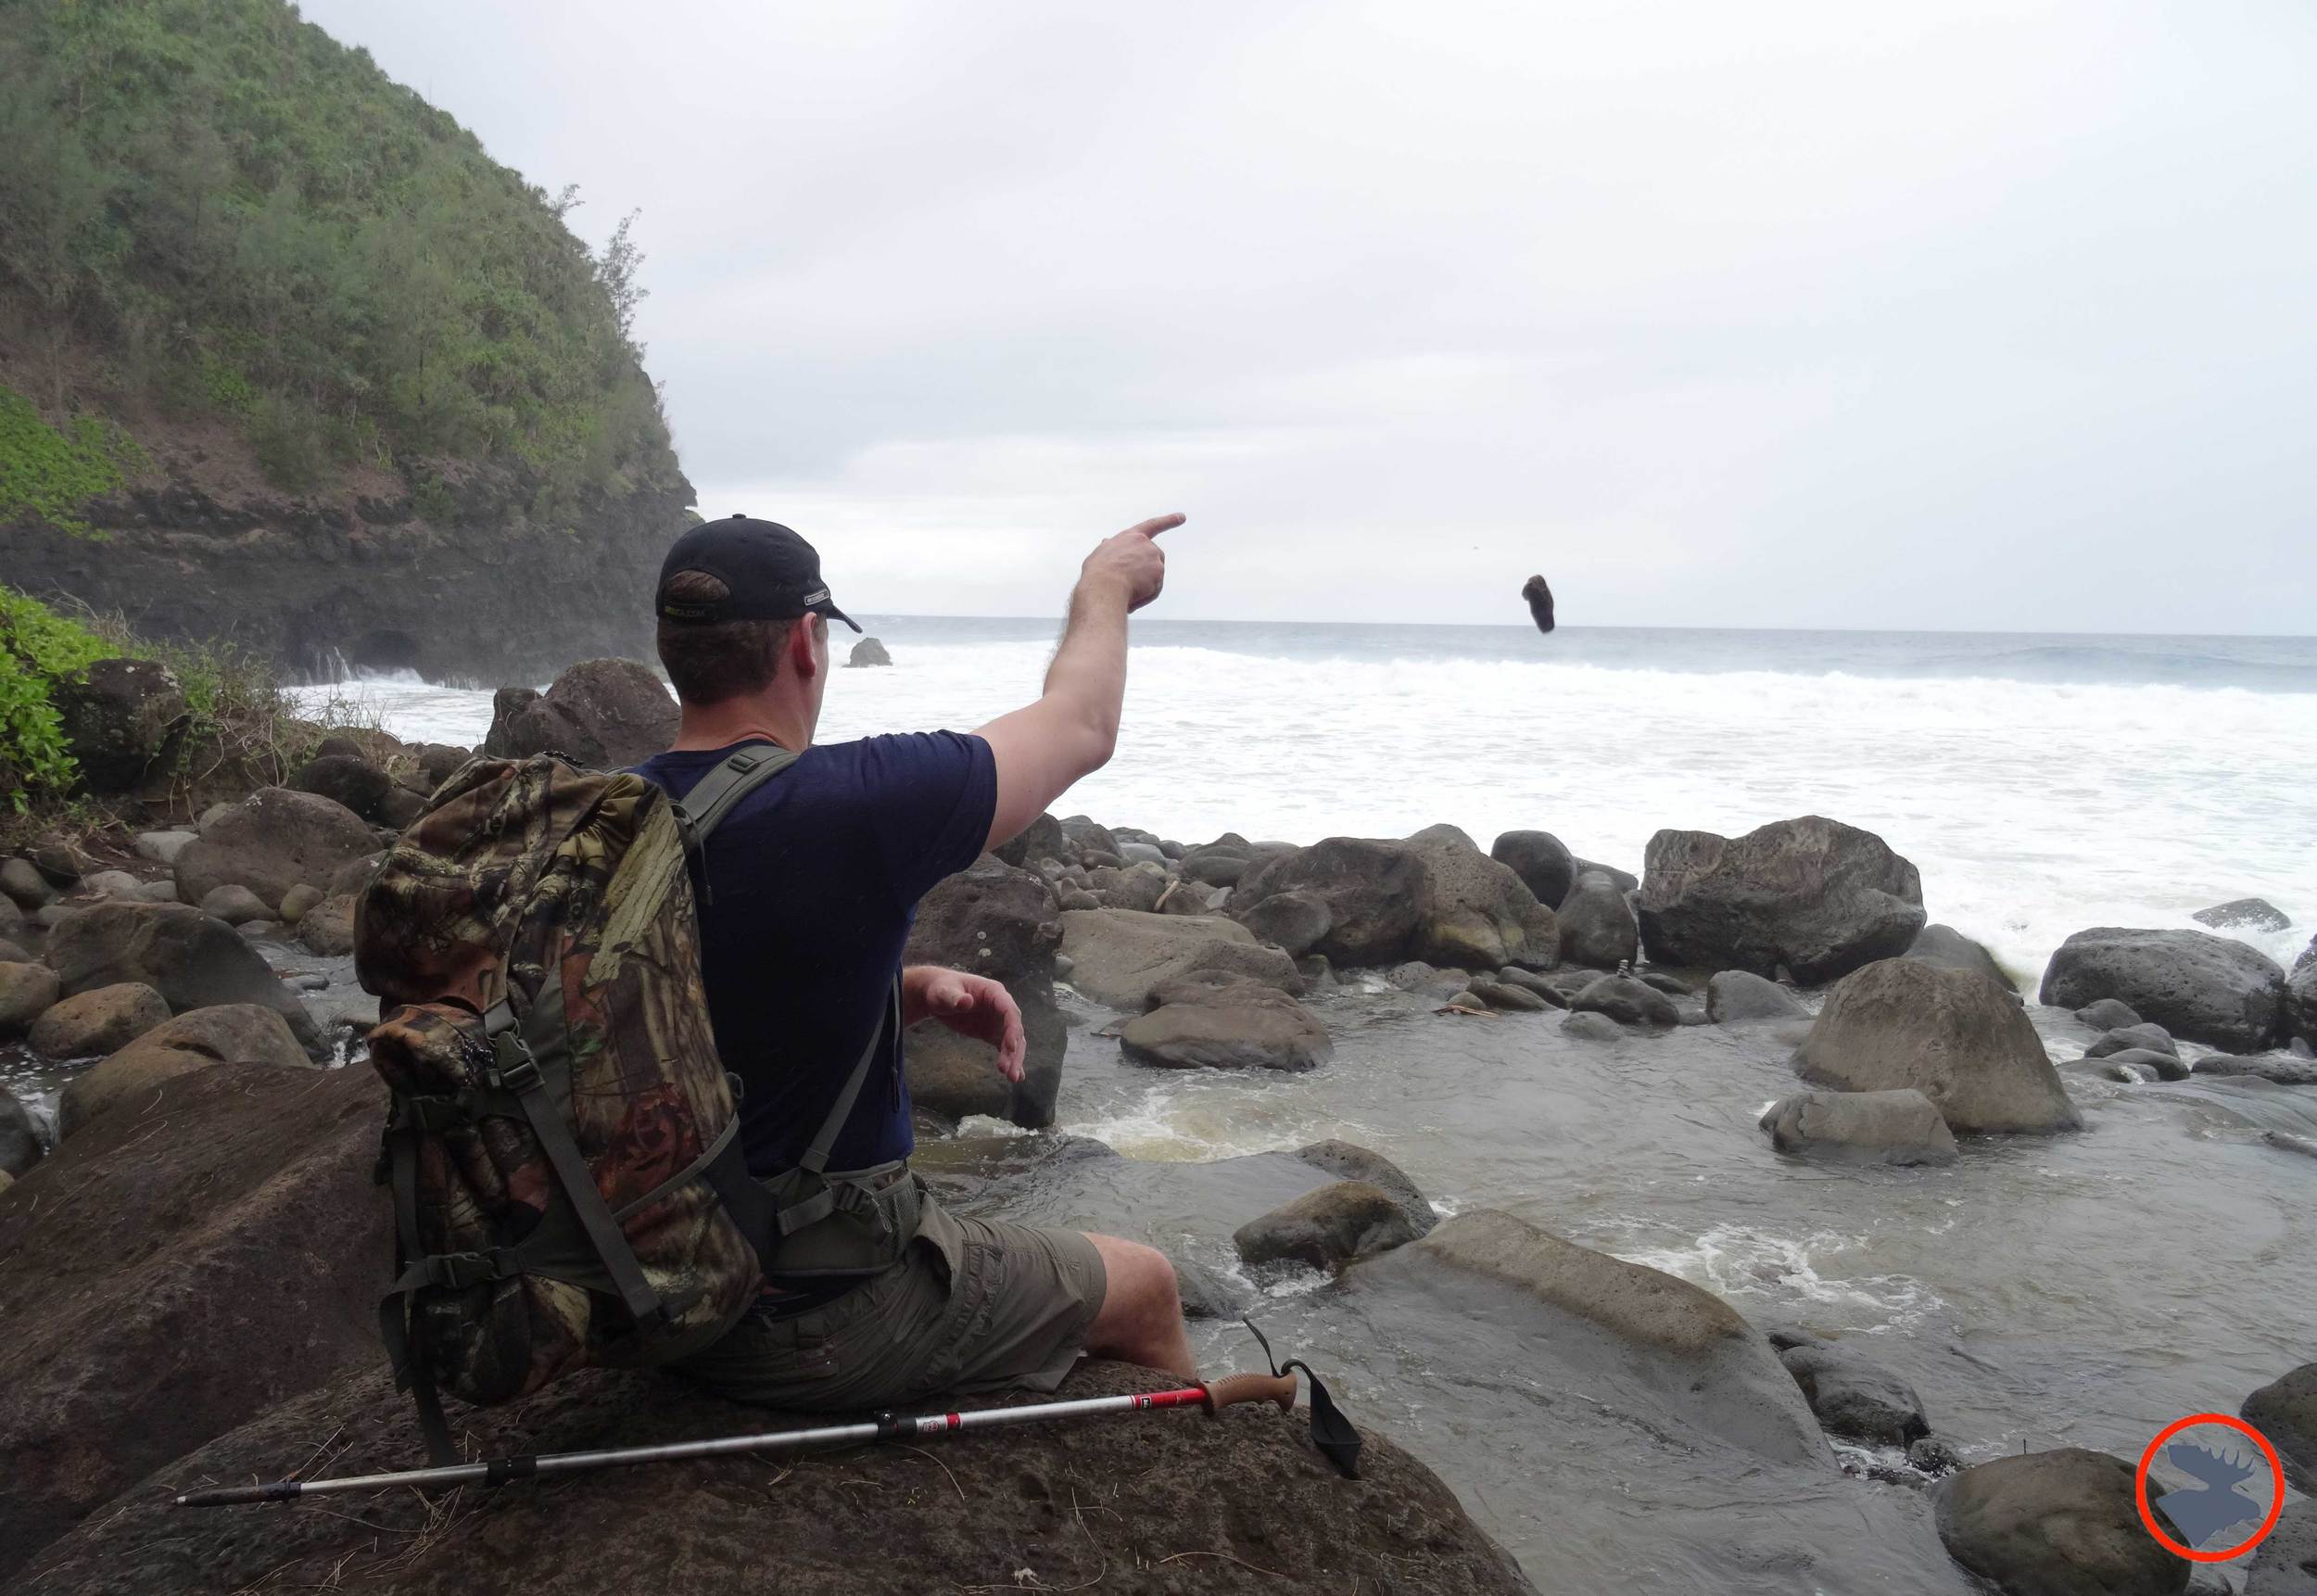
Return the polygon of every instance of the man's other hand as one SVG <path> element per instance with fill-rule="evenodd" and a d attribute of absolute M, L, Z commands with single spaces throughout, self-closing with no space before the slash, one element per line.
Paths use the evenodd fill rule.
<path fill-rule="evenodd" d="M 986 978 L 942 967 L 916 966 L 903 971 L 904 1017 L 905 1025 L 931 1018 L 960 1034 L 988 1043 L 996 1049 L 998 1070 L 1009 1081 L 1019 1083 L 1023 1079 L 1026 1038 L 1020 1013 L 1013 998 L 1000 983 Z"/>
<path fill-rule="evenodd" d="M 1083 564 L 1082 578 L 1117 580 L 1126 592 L 1129 611 L 1142 608 L 1160 595 L 1165 576 L 1165 555 L 1155 540 L 1158 535 L 1184 525 L 1186 516 L 1178 513 L 1147 519 L 1102 541 Z"/>

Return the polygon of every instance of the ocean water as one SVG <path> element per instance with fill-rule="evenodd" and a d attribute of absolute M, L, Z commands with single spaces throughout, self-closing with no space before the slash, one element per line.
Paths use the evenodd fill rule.
<path fill-rule="evenodd" d="M 1650 834 L 1665 827 L 1738 833 L 1779 818 L 1817 812 L 1876 831 L 1920 868 L 1929 915 L 1982 941 L 2027 985 L 2069 932 L 2094 925 L 2190 926 L 2196 909 L 2248 894 L 2265 897 L 2295 920 L 2283 933 L 2233 932 L 2288 964 L 2317 929 L 2317 639 L 2175 638 L 1587 628 L 1208 623 L 1137 620 L 1118 755 L 1065 799 L 1064 809 L 1196 842 L 1227 830 L 1302 842 L 1335 833 L 1393 836 L 1448 820 L 1487 844 L 1505 829 L 1552 830 L 1579 855 L 1639 872 Z M 820 735 L 976 726 L 1035 696 L 1057 631 L 1052 621 L 879 616 L 864 623 L 892 649 L 893 666 L 833 674 Z M 474 743 L 488 727 L 490 694 L 400 678 L 305 690 L 360 699 L 401 736 Z"/>

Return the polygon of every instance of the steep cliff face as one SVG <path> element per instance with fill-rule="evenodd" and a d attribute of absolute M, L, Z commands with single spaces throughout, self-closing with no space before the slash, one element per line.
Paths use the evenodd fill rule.
<path fill-rule="evenodd" d="M 392 475 L 333 493 L 283 496 L 238 471 L 214 468 L 216 450 L 154 450 L 155 465 L 139 482 L 84 506 L 85 534 L 28 520 L 0 533 L 0 580 L 42 598 L 64 598 L 126 614 L 146 636 L 234 639 L 302 677 L 327 678 L 349 669 L 413 669 L 431 680 L 477 685 L 547 679 L 573 660 L 604 654 L 652 657 L 651 585 L 668 544 L 688 523 L 691 488 L 677 471 L 618 496 L 584 492 L 576 512 L 542 525 L 528 516 L 534 487 L 517 468 L 449 465 L 416 493 Z"/>
<path fill-rule="evenodd" d="M 691 500 L 634 332 L 642 254 L 626 222 L 594 250 L 569 228 L 576 190 L 551 196 L 491 158 L 472 133 L 278 0 L 13 0 L 0 6 L 0 582 L 126 614 L 147 635 L 229 638 L 304 675 L 347 664 L 413 667 L 437 679 L 544 679 L 575 659 L 649 646 L 649 580 Z"/>

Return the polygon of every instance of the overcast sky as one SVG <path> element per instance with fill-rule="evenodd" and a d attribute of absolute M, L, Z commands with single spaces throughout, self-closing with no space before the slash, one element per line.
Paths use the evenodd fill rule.
<path fill-rule="evenodd" d="M 1938 0 L 1938 4 L 1441 4 L 947 5 L 310 0 L 303 12 L 475 130 L 493 155 L 549 190 L 580 184 L 590 240 L 637 208 L 651 296 L 639 320 L 702 511 L 781 518 L 819 542 L 840 602 L 868 613 L 1053 614 L 1091 540 L 1148 513 L 1181 508 L 1163 613 L 1182 617 L 1519 621 L 1521 579 L 1547 572 L 1567 623 L 2309 633 L 2317 574 L 2317 8 L 2303 0 Z"/>

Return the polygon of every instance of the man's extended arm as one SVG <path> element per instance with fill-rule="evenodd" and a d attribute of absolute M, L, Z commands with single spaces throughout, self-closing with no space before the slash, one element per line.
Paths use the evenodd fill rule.
<path fill-rule="evenodd" d="M 979 728 L 995 758 L 997 797 L 987 846 L 994 848 L 1020 832 L 1077 780 L 1106 764 L 1115 747 L 1124 691 L 1129 613 L 1157 598 L 1164 581 L 1164 556 L 1153 540 L 1157 535 L 1183 524 L 1184 515 L 1172 514 L 1147 520 L 1104 541 L 1086 560 L 1071 599 L 1065 631 L 1038 701 Z"/>

